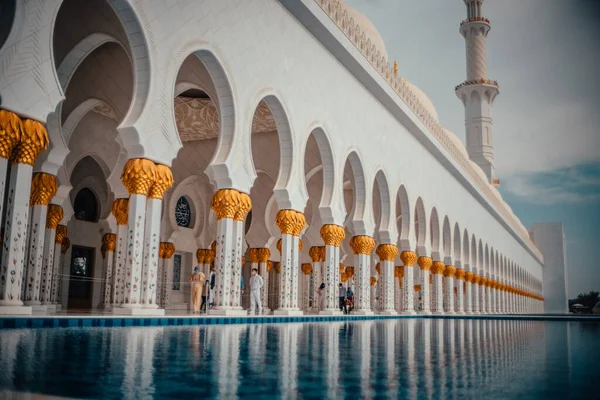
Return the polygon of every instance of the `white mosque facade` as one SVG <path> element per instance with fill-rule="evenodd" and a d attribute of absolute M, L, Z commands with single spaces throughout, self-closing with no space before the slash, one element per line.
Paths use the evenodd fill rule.
<path fill-rule="evenodd" d="M 248 300 L 238 284 L 255 266 L 266 279 L 265 311 L 277 314 L 338 313 L 337 284 L 353 286 L 356 314 L 453 314 L 532 313 L 544 311 L 544 257 L 498 191 L 494 168 L 492 107 L 499 85 L 486 77 L 485 40 L 491 24 L 481 15 L 482 0 L 466 0 L 467 18 L 459 28 L 467 43 L 467 79 L 455 92 L 465 105 L 467 146 L 440 124 L 434 105 L 419 88 L 405 80 L 388 58 L 383 41 L 371 22 L 352 8 L 333 0 L 134 1 L 130 0 L 5 1 L 0 46 L 2 236 L 0 314 L 50 313 L 58 309 L 93 309 L 116 314 L 157 315 L 189 309 L 188 275 L 196 265 L 207 274 L 214 263 L 217 295 L 212 314 L 240 315 Z M 315 298 L 319 283 L 326 283 L 325 309 L 317 309 Z"/>

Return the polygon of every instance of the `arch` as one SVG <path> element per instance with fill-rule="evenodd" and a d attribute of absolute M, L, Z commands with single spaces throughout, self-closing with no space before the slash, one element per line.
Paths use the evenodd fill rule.
<path fill-rule="evenodd" d="M 438 259 L 433 261 L 439 261 L 440 243 L 440 226 L 438 214 L 436 207 L 433 207 L 430 213 L 430 238 L 432 249 L 432 258 L 435 252 Z"/>
<path fill-rule="evenodd" d="M 427 217 L 424 204 L 422 198 L 418 197 L 415 204 L 415 236 L 417 241 L 417 245 L 419 248 L 419 252 L 426 245 L 427 225 Z"/>
<path fill-rule="evenodd" d="M 453 252 L 454 257 L 455 265 L 460 263 L 462 260 L 461 254 L 462 250 L 461 245 L 461 236 L 460 229 L 458 223 L 459 222 L 456 222 L 454 227 L 453 242 L 454 247 Z"/>
<path fill-rule="evenodd" d="M 496 254 L 494 248 L 490 245 L 490 249 L 489 268 L 490 276 L 494 278 L 495 277 L 497 273 L 496 268 L 497 268 L 496 261 Z"/>
<path fill-rule="evenodd" d="M 463 249 L 462 251 L 462 255 L 463 269 L 464 267 L 469 265 L 471 261 L 470 254 L 470 248 L 469 235 L 467 229 L 465 228 L 464 230 L 462 242 Z"/>
<path fill-rule="evenodd" d="M 379 191 L 380 206 L 379 221 L 377 221 L 379 238 L 380 242 L 385 243 L 392 243 L 396 241 L 392 236 L 395 227 L 391 226 L 391 206 L 389 185 L 385 172 L 380 168 L 375 175 L 372 192 L 375 193 L 375 187 L 377 187 Z"/>
<path fill-rule="evenodd" d="M 489 247 L 487 243 L 486 242 L 484 249 L 484 269 L 486 273 L 486 277 L 487 275 L 489 277 L 491 273 L 489 251 Z"/>
<path fill-rule="evenodd" d="M 452 233 L 448 216 L 446 215 L 443 222 L 443 229 L 442 233 L 443 237 L 442 242 L 445 258 L 449 259 L 449 262 L 452 263 L 452 244 L 453 246 L 452 237 Z"/>
<path fill-rule="evenodd" d="M 471 269 L 472 273 L 477 271 L 479 266 L 478 262 L 477 241 L 477 240 L 474 234 L 472 234 L 471 241 Z"/>
<path fill-rule="evenodd" d="M 403 250 L 412 250 L 410 237 L 411 231 L 410 232 L 411 222 L 411 209 L 405 185 L 400 185 L 397 194 L 396 208 L 397 222 L 397 226 L 400 242 L 400 248 Z"/>
<path fill-rule="evenodd" d="M 481 239 L 479 239 L 479 244 L 478 263 L 479 273 L 481 274 L 485 274 L 486 265 L 485 264 L 484 253 L 483 244 Z"/>
<path fill-rule="evenodd" d="M 350 225 L 354 235 L 372 235 L 372 232 L 367 232 L 366 226 L 369 221 L 365 221 L 366 215 L 367 196 L 366 189 L 366 181 L 364 169 L 362 161 L 357 152 L 354 150 L 347 155 L 345 164 L 349 164 L 352 175 L 354 185 L 353 189 L 353 202 L 351 211 L 346 210 L 347 216 L 347 220 L 346 225 Z M 344 171 L 342 171 L 342 182 L 344 182 Z"/>

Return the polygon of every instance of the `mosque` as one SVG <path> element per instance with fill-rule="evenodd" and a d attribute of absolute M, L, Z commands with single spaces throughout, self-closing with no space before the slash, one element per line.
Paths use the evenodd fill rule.
<path fill-rule="evenodd" d="M 483 15 L 483 0 L 464 0 L 467 16 L 458 29 L 466 42 L 467 78 L 454 89 L 465 110 L 466 145 L 440 122 L 437 111 L 425 93 L 400 74 L 402 61 L 392 63 L 376 27 L 361 13 L 336 0 L 133 1 L 129 0 L 13 0 L 3 2 L 0 29 L 0 167 L 1 223 L 0 314 L 11 315 L 81 311 L 125 315 L 159 315 L 190 312 L 189 275 L 197 265 L 206 275 L 214 265 L 216 298 L 210 315 L 245 315 L 249 300 L 239 281 L 247 282 L 252 268 L 257 268 L 266 283 L 262 295 L 265 315 L 338 314 L 338 284 L 353 287 L 355 315 L 545 313 L 545 298 L 555 297 L 566 306 L 564 260 L 552 253 L 555 246 L 539 246 L 535 238 L 546 237 L 543 225 L 530 233 L 500 195 L 494 163 L 492 107 L 500 85 L 487 77 L 486 40 L 491 24 Z M 550 290 L 545 287 L 548 256 L 562 273 Z M 325 307 L 316 308 L 317 289 L 325 284 Z"/>

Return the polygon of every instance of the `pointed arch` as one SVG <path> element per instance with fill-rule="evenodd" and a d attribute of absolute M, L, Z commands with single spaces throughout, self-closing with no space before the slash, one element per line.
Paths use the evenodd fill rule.
<path fill-rule="evenodd" d="M 453 241 L 454 246 L 453 253 L 454 257 L 455 265 L 461 262 L 462 261 L 462 257 L 461 236 L 460 228 L 458 222 L 456 222 L 454 226 Z"/>
<path fill-rule="evenodd" d="M 397 228 L 399 235 L 400 248 L 403 250 L 414 250 L 411 245 L 412 244 L 410 238 L 411 233 L 410 229 L 411 225 L 411 208 L 405 185 L 400 185 L 397 193 L 396 208 L 396 214 Z M 416 238 L 417 244 L 419 238 Z"/>
<path fill-rule="evenodd" d="M 375 222 L 378 227 L 378 234 L 379 238 L 382 243 L 392 243 L 396 241 L 393 236 L 395 232 L 395 227 L 391 225 L 391 206 L 390 191 L 387 177 L 382 169 L 379 169 L 376 174 L 373 184 L 373 192 L 375 193 L 377 187 L 379 194 L 379 220 Z"/>
<path fill-rule="evenodd" d="M 353 235 L 358 235 L 362 234 L 367 235 L 372 235 L 372 232 L 367 232 L 366 227 L 373 221 L 365 221 L 367 215 L 366 211 L 367 202 L 366 179 L 362 160 L 358 153 L 354 150 L 347 155 L 345 163 L 349 164 L 353 182 L 353 198 L 351 211 L 346 210 L 347 216 L 346 224 L 352 226 Z M 342 176 L 342 182 L 344 182 L 343 175 Z"/>
<path fill-rule="evenodd" d="M 451 258 L 452 260 L 452 245 L 453 247 L 451 225 L 448 216 L 446 215 L 443 221 L 442 242 L 444 254 L 445 258 L 449 258 L 451 260 L 448 262 L 452 263 Z"/>
<path fill-rule="evenodd" d="M 430 237 L 432 252 L 432 256 L 439 259 L 434 261 L 439 261 L 440 255 L 440 224 L 437 210 L 434 205 L 430 213 Z"/>
<path fill-rule="evenodd" d="M 414 222 L 415 226 L 415 235 L 417 242 L 417 246 L 419 249 L 419 251 L 423 251 L 422 249 L 426 248 L 427 242 L 426 244 L 427 228 L 428 224 L 427 221 L 427 217 L 424 204 L 422 198 L 418 197 L 415 204 Z"/>

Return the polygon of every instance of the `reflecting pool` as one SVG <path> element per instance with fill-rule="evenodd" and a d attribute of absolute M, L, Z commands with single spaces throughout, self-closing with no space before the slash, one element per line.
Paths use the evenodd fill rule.
<path fill-rule="evenodd" d="M 0 394 L 29 392 L 70 398 L 200 398 L 225 398 L 259 396 L 266 398 L 398 398 L 549 399 L 590 398 L 597 390 L 597 363 L 600 358 L 600 322 L 548 322 L 513 320 L 401 319 L 377 321 L 172 327 L 98 328 L 7 330 L 0 331 Z"/>

